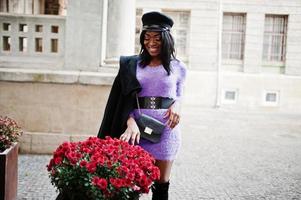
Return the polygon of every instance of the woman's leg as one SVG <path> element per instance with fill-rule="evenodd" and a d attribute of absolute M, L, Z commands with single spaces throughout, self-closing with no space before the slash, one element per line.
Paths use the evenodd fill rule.
<path fill-rule="evenodd" d="M 152 200 L 168 200 L 169 181 L 170 177 L 171 169 L 173 162 L 174 161 L 168 161 L 156 160 L 156 166 L 158 166 L 160 170 L 160 180 L 159 180 L 153 185 L 152 190 L 153 193 Z"/>
<path fill-rule="evenodd" d="M 171 170 L 173 162 L 173 161 L 156 160 L 155 166 L 156 165 L 160 170 L 160 180 L 157 182 L 162 183 L 168 182 L 170 178 Z"/>

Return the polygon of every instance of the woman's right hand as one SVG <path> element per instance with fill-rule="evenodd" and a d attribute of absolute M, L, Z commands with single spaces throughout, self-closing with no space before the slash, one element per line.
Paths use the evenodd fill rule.
<path fill-rule="evenodd" d="M 134 145 L 136 140 L 137 145 L 138 143 L 139 145 L 140 137 L 140 132 L 135 120 L 131 117 L 129 117 L 129 119 L 127 121 L 127 128 L 124 133 L 120 136 L 120 140 L 122 140 L 128 142 L 130 141 L 132 145 L 133 144 Z"/>

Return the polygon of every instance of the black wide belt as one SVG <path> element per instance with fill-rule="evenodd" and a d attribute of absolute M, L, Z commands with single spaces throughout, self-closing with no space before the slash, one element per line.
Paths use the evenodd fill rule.
<path fill-rule="evenodd" d="M 153 96 L 149 97 L 138 97 L 139 104 L 141 109 L 167 109 L 173 104 L 175 100 L 171 98 L 163 97 L 156 97 Z M 136 108 L 138 108 L 137 106 L 136 104 Z"/>

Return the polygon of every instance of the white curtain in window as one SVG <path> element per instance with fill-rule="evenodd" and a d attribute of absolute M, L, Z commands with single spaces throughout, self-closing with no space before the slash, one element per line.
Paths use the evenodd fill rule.
<path fill-rule="evenodd" d="M 265 22 L 265 31 L 264 35 L 263 52 L 263 59 L 266 61 L 284 61 L 285 55 L 286 46 L 287 16 L 271 15 L 266 15 Z"/>
<path fill-rule="evenodd" d="M 222 55 L 223 59 L 235 59 L 242 60 L 243 58 L 244 45 L 245 35 L 245 14 L 241 14 L 225 13 L 223 19 L 223 28 L 222 49 Z"/>

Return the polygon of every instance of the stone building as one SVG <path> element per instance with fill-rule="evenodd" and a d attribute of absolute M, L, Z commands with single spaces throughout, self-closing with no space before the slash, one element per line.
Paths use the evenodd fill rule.
<path fill-rule="evenodd" d="M 94 0 L 85 1 L 48 0 L 0 0 L 0 114 L 10 116 L 17 120 L 26 132 L 22 139 L 21 150 L 25 152 L 42 153 L 50 153 L 60 142 L 80 140 L 88 135 L 96 135 L 98 130 L 110 87 L 118 68 L 118 59 L 120 55 L 131 55 L 140 50 L 137 42 L 141 27 L 140 18 L 144 12 L 155 10 L 169 14 L 175 21 L 173 32 L 177 47 L 177 56 L 187 64 L 188 74 L 186 82 L 184 104 L 190 106 L 218 107 L 224 109 L 229 109 L 274 112 L 301 112 L 301 0 L 284 1 L 276 0 L 253 1 L 241 0 L 191 0 L 187 1 L 173 0 Z"/>

